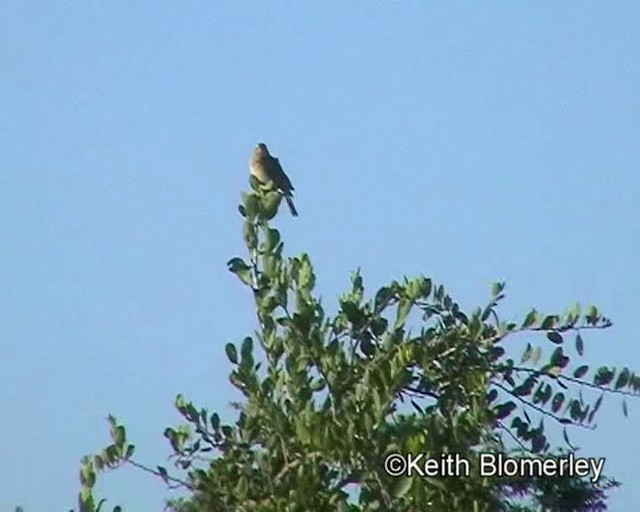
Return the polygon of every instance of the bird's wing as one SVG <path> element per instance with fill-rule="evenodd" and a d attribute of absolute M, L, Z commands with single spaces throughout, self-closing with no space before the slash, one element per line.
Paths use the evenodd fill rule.
<path fill-rule="evenodd" d="M 276 185 L 281 188 L 283 192 L 289 192 L 295 189 L 294 188 L 290 180 L 284 171 L 277 157 L 272 157 L 273 167 L 273 171 L 274 181 L 276 181 Z"/>

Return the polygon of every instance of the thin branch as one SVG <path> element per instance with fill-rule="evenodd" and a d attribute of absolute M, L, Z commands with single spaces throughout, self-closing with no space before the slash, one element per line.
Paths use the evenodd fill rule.
<path fill-rule="evenodd" d="M 509 435 L 521 448 L 522 449 L 528 453 L 532 452 L 531 451 L 531 450 L 526 447 L 523 442 L 514 435 L 509 428 L 500 421 L 497 421 L 497 425 Z"/>
<path fill-rule="evenodd" d="M 127 459 L 126 463 L 131 465 L 146 472 L 154 475 L 160 478 L 166 482 L 171 481 L 178 485 L 169 485 L 169 488 L 173 489 L 177 489 L 181 486 L 193 491 L 196 488 L 191 484 L 178 478 L 163 474 L 156 470 L 150 468 L 131 459 Z"/>
<path fill-rule="evenodd" d="M 569 424 L 589 430 L 594 430 L 595 428 L 584 425 L 576 422 L 567 418 L 563 418 L 532 403 L 515 394 L 505 386 L 498 382 L 494 380 L 490 380 L 490 382 L 521 402 L 521 403 L 532 408 L 540 413 L 553 419 L 559 423 L 564 425 Z M 566 423 L 568 419 L 569 423 Z"/>
<path fill-rule="evenodd" d="M 439 395 L 433 392 L 428 391 L 424 391 L 414 387 L 407 386 L 407 387 L 402 388 L 409 393 L 413 393 L 415 395 L 422 396 L 420 397 L 428 396 L 437 400 L 441 398 L 440 397 Z"/>
<path fill-rule="evenodd" d="M 547 332 L 555 330 L 559 330 L 553 328 L 529 327 L 524 328 L 520 327 L 506 332 L 498 332 L 492 336 L 479 340 L 480 343 L 494 343 L 503 339 L 510 335 L 528 332 Z M 560 330 L 563 332 L 568 332 L 586 330 L 603 330 L 610 327 L 613 324 L 607 323 L 603 325 L 597 325 L 585 324 L 578 326 L 560 326 L 565 328 Z"/>
<path fill-rule="evenodd" d="M 626 391 L 609 388 L 603 385 L 599 385 L 580 379 L 561 374 L 554 376 L 542 371 L 533 368 L 519 367 L 513 366 L 513 370 L 544 376 L 554 379 L 561 380 L 561 379 L 576 384 L 581 385 L 604 392 L 637 398 L 640 397 L 640 393 L 637 393 Z"/>

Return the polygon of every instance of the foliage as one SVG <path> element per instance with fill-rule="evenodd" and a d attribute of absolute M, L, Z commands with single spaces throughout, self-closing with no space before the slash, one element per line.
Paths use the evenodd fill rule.
<path fill-rule="evenodd" d="M 606 477 L 595 483 L 579 477 L 534 478 L 480 477 L 475 470 L 466 479 L 438 475 L 426 477 L 391 477 L 384 471 L 385 459 L 391 454 L 425 454 L 436 459 L 455 453 L 475 463 L 480 452 L 502 453 L 510 457 L 563 456 L 562 447 L 552 446 L 547 437 L 550 422 L 563 431 L 568 450 L 575 453 L 568 434 L 571 427 L 593 428 L 605 392 L 623 397 L 640 393 L 640 378 L 627 368 L 593 367 L 575 362 L 583 357 L 585 332 L 610 328 L 611 322 L 594 306 L 583 309 L 577 304 L 561 315 L 530 310 L 520 322 L 503 321 L 498 314 L 498 304 L 505 298 L 504 283 L 494 283 L 488 305 L 466 313 L 441 285 L 424 276 L 389 283 L 368 298 L 360 271 L 352 274 L 350 290 L 339 298 L 336 314 L 330 315 L 314 293 L 316 277 L 309 255 L 285 258 L 280 232 L 269 224 L 282 200 L 276 191 L 260 189 L 252 179 L 252 193 L 244 195 L 240 211 L 244 219 L 243 234 L 249 256 L 230 259 L 229 268 L 254 295 L 259 329 L 237 344 L 227 344 L 225 350 L 231 365 L 230 382 L 241 394 L 236 420 L 231 423 L 178 395 L 175 406 L 187 424 L 165 430 L 179 478 L 163 467 L 150 468 L 133 460 L 134 446 L 127 441 L 125 427 L 109 416 L 112 443 L 99 454 L 84 459 L 81 471 L 80 511 L 99 511 L 105 502 L 95 503 L 93 495 L 96 473 L 128 463 L 157 476 L 169 486 L 185 489 L 189 497 L 167 503 L 170 509 L 178 512 L 221 511 L 443 511 L 606 510 L 607 491 L 619 483 Z M 507 340 L 522 335 L 543 335 L 551 350 L 529 343 L 518 361 L 507 353 Z M 594 401 L 586 399 L 582 390 L 598 391 Z M 575 355 L 568 347 L 570 336 L 575 342 Z"/>

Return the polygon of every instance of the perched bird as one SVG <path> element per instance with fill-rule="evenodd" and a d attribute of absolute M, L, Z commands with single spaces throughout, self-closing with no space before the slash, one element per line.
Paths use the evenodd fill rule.
<path fill-rule="evenodd" d="M 271 156 L 265 143 L 258 143 L 253 152 L 250 162 L 250 166 L 251 174 L 257 178 L 262 184 L 266 184 L 272 181 L 275 186 L 283 195 L 293 216 L 297 218 L 298 214 L 292 199 L 292 193 L 294 188 L 290 180 L 283 170 L 279 162 L 278 158 Z"/>

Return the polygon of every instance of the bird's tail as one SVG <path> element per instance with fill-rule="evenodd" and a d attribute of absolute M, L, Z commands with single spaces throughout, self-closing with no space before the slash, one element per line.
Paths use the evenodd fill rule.
<path fill-rule="evenodd" d="M 297 217 L 298 213 L 294 205 L 292 198 L 288 195 L 287 196 L 286 194 L 285 199 L 291 212 L 292 216 Z"/>

